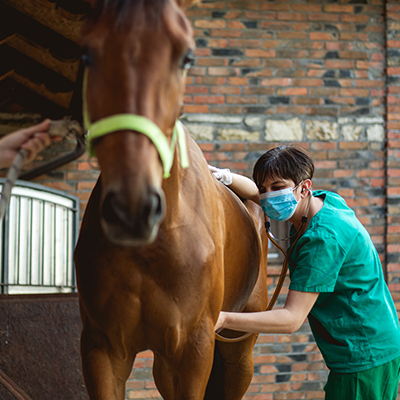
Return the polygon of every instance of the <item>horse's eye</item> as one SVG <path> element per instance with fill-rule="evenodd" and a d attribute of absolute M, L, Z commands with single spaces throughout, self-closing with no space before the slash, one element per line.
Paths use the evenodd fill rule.
<path fill-rule="evenodd" d="M 93 66 L 94 61 L 94 57 L 92 51 L 87 48 L 84 48 L 82 54 L 81 58 L 84 65 L 88 67 Z"/>
<path fill-rule="evenodd" d="M 194 56 L 194 52 L 192 49 L 188 49 L 181 61 L 180 68 L 183 69 L 189 69 L 193 64 L 195 59 Z"/>

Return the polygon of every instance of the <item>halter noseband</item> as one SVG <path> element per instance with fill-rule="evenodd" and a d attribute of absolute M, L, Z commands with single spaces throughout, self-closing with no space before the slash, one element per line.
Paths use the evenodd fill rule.
<path fill-rule="evenodd" d="M 91 157 L 95 155 L 93 144 L 93 140 L 113 132 L 124 130 L 130 130 L 142 133 L 148 137 L 154 144 L 162 161 L 164 172 L 163 177 L 168 179 L 173 162 L 176 141 L 178 141 L 180 155 L 180 159 L 182 168 L 187 168 L 189 164 L 185 132 L 182 123 L 177 119 L 172 136 L 171 145 L 169 144 L 167 139 L 159 127 L 153 122 L 147 118 L 142 116 L 131 114 L 119 114 L 107 117 L 91 123 L 90 116 L 88 110 L 86 98 L 87 70 L 85 70 L 84 74 L 82 95 L 83 97 L 83 117 L 84 127 L 87 132 L 87 149 Z"/>

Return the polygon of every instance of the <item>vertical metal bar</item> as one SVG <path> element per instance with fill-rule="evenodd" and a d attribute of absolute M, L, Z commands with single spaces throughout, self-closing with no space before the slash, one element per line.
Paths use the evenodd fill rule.
<path fill-rule="evenodd" d="M 79 215 L 80 209 L 79 200 L 78 200 L 74 202 L 74 206 L 73 223 L 72 250 L 73 252 L 78 239 L 79 229 Z M 73 277 L 73 285 L 75 286 L 75 290 L 73 291 L 77 292 L 76 279 L 76 270 L 74 262 L 74 259 L 72 259 Z"/>
<path fill-rule="evenodd" d="M 66 284 L 70 287 L 72 286 L 72 266 L 70 260 L 70 236 L 69 238 L 70 232 L 69 228 L 70 222 L 70 211 L 68 207 L 66 210 L 66 246 L 65 248 L 67 272 Z"/>
<path fill-rule="evenodd" d="M 53 286 L 56 286 L 56 271 L 57 267 L 56 250 L 56 240 L 57 232 L 56 227 L 57 229 L 56 212 L 56 208 L 57 208 L 55 203 L 53 203 L 53 228 L 54 226 L 53 235 Z"/>
<path fill-rule="evenodd" d="M 41 221 L 42 219 L 41 232 L 41 261 L 40 265 L 41 275 L 41 286 L 45 285 L 44 284 L 44 262 L 45 256 L 44 258 L 45 248 L 45 202 L 43 199 L 42 204 L 42 216 Z"/>
<path fill-rule="evenodd" d="M 20 196 L 16 196 L 16 215 L 15 220 L 16 234 L 16 238 L 15 255 L 16 253 L 15 263 L 17 271 L 17 278 L 15 283 L 19 285 L 20 283 L 20 254 L 19 250 L 20 238 L 20 223 L 21 217 L 20 213 L 21 207 L 21 198 Z"/>
<path fill-rule="evenodd" d="M 28 198 L 27 201 L 27 250 L 26 255 L 27 267 L 26 265 L 27 271 L 27 283 L 32 286 L 32 230 L 32 198 Z"/>
<path fill-rule="evenodd" d="M 9 225 L 10 221 L 9 208 L 5 215 L 2 226 L 3 231 L 2 232 L 3 237 L 2 238 L 2 264 L 3 268 L 2 273 L 2 277 L 1 277 L 3 285 L 0 291 L 1 294 L 8 294 L 9 290 L 9 285 L 8 287 L 9 279 Z"/>

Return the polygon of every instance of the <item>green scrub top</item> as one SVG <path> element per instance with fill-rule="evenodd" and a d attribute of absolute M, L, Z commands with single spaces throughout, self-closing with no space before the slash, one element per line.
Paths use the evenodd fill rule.
<path fill-rule="evenodd" d="M 322 209 L 312 217 L 306 230 L 295 246 L 289 264 L 291 284 L 288 289 L 304 292 L 319 292 L 319 296 L 308 317 L 314 337 L 328 367 L 335 372 L 346 373 L 362 371 L 381 365 L 394 359 L 400 355 L 400 329 L 396 310 L 390 293 L 384 280 L 382 268 L 377 252 L 366 230 L 340 196 L 327 191 L 314 191 L 313 195 L 321 198 L 324 202 Z"/>

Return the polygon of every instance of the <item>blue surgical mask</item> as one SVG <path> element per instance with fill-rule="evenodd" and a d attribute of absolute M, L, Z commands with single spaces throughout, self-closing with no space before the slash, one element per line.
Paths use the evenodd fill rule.
<path fill-rule="evenodd" d="M 286 221 L 290 219 L 294 214 L 298 204 L 293 192 L 302 182 L 300 182 L 296 187 L 283 189 L 282 190 L 265 193 L 259 195 L 260 205 L 264 212 L 269 218 L 280 221 Z"/>

